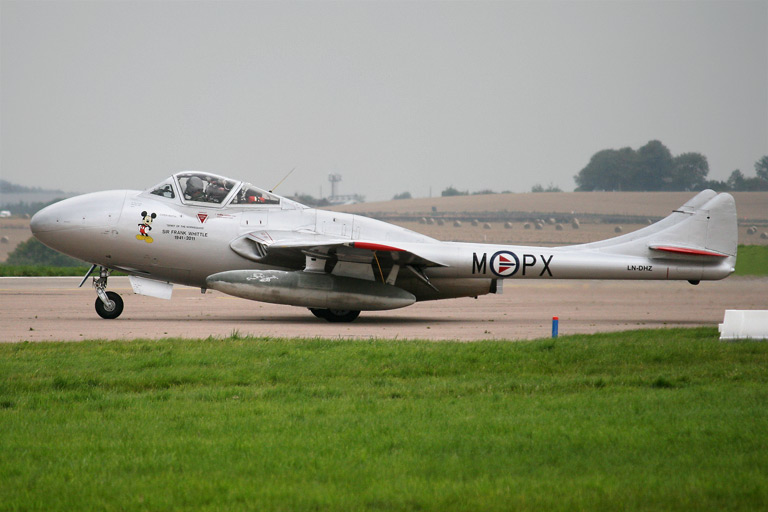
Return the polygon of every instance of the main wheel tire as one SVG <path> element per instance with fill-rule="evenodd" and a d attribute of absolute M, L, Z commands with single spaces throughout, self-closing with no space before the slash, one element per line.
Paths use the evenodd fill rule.
<path fill-rule="evenodd" d="M 118 317 L 122 313 L 124 305 L 123 301 L 120 295 L 111 291 L 107 291 L 106 294 L 108 298 L 112 303 L 112 307 L 107 307 L 97 296 L 95 304 L 95 309 L 99 316 L 105 319 L 113 319 Z"/>
<path fill-rule="evenodd" d="M 361 311 L 351 310 L 325 309 L 316 308 L 307 308 L 318 318 L 323 319 L 329 322 L 350 322 L 356 319 L 359 315 Z"/>
<path fill-rule="evenodd" d="M 355 320 L 359 316 L 360 312 L 359 310 L 349 310 L 327 309 L 324 317 L 327 321 L 332 322 L 351 322 Z"/>
<path fill-rule="evenodd" d="M 312 313 L 315 316 L 320 319 L 327 319 L 327 314 L 328 310 L 326 309 L 312 308 L 308 308 Z"/>

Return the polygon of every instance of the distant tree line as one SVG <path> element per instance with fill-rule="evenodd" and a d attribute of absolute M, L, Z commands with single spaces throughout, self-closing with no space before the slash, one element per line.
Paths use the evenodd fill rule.
<path fill-rule="evenodd" d="M 325 198 L 316 198 L 312 195 L 300 193 L 297 192 L 292 196 L 287 197 L 292 200 L 296 201 L 304 205 L 314 207 L 322 207 L 329 206 L 331 203 Z"/>
<path fill-rule="evenodd" d="M 32 216 L 40 210 L 45 207 L 62 200 L 61 198 L 46 202 L 25 202 L 21 201 L 14 204 L 3 204 L 2 209 L 10 211 L 12 215 L 17 216 L 26 216 L 24 215 Z"/>
<path fill-rule="evenodd" d="M 457 189 L 453 186 L 449 186 L 441 192 L 441 197 L 464 196 L 475 195 L 506 194 L 512 193 L 508 189 L 501 192 L 497 192 L 491 189 L 483 189 L 471 193 L 467 190 L 463 191 Z M 562 190 L 557 186 L 551 183 L 547 187 L 537 184 L 532 187 L 532 192 L 561 192 Z M 411 193 L 407 191 L 393 195 L 393 200 L 412 199 Z"/>
<path fill-rule="evenodd" d="M 65 267 L 82 266 L 84 262 L 68 256 L 51 249 L 44 245 L 37 239 L 33 237 L 21 243 L 9 254 L 5 264 L 10 265 L 43 265 L 61 267 Z"/>
<path fill-rule="evenodd" d="M 751 178 L 747 177 L 739 170 L 734 170 L 726 181 L 722 182 L 708 182 L 713 185 L 708 188 L 713 188 L 719 190 L 746 191 L 761 191 L 768 190 L 768 156 L 765 156 L 755 163 L 756 176 Z"/>
<path fill-rule="evenodd" d="M 479 195 L 485 195 L 494 194 L 500 193 L 493 190 L 489 189 L 484 189 L 476 191 L 471 193 L 467 190 L 465 191 L 461 191 L 452 186 L 450 186 L 441 192 L 441 196 L 444 197 L 458 196 Z M 503 194 L 511 193 L 511 191 L 505 190 L 506 191 L 499 192 Z"/>
<path fill-rule="evenodd" d="M 574 178 L 577 185 L 576 191 L 693 191 L 711 188 L 719 191 L 736 190 L 768 190 L 768 156 L 763 157 L 755 163 L 756 177 L 748 178 L 736 169 L 726 181 L 707 180 L 709 166 L 706 157 L 699 153 L 685 153 L 673 156 L 668 148 L 658 140 L 652 140 L 637 150 L 628 147 L 620 149 L 607 149 L 595 153 L 586 167 L 581 170 Z"/>
<path fill-rule="evenodd" d="M 5 180 L 0 179 L 0 193 L 10 194 L 15 193 L 49 193 L 60 194 L 64 195 L 64 192 L 60 190 L 47 190 L 40 187 L 28 187 L 12 183 Z"/>
<path fill-rule="evenodd" d="M 546 187 L 542 186 L 539 182 L 532 187 L 531 192 L 535 193 L 548 192 L 562 192 L 562 190 L 557 186 L 550 182 L 550 184 Z"/>

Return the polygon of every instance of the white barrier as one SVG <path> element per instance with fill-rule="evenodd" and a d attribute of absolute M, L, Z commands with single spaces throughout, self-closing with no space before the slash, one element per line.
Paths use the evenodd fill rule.
<path fill-rule="evenodd" d="M 723 323 L 719 324 L 720 340 L 743 339 L 768 339 L 768 310 L 726 310 Z"/>

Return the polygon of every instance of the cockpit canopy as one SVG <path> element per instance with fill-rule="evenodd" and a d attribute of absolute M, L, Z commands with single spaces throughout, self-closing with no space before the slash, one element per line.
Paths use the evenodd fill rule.
<path fill-rule="evenodd" d="M 188 171 L 176 174 L 157 185 L 147 190 L 149 194 L 172 199 L 179 198 L 183 204 L 206 206 L 214 206 L 232 205 L 243 206 L 266 205 L 281 205 L 281 198 L 250 184 L 209 173 L 192 171 Z"/>
<path fill-rule="evenodd" d="M 192 172 L 175 174 L 183 200 L 187 201 L 209 203 L 223 204 L 225 200 L 239 183 L 233 180 L 206 173 Z"/>

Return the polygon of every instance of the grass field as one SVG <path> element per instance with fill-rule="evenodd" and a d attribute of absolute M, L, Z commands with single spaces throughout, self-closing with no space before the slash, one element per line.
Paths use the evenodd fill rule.
<path fill-rule="evenodd" d="M 768 275 L 768 247 L 764 246 L 740 245 L 738 249 L 736 269 L 735 275 L 744 275 L 763 276 Z"/>
<path fill-rule="evenodd" d="M 84 276 L 88 271 L 90 266 L 64 267 L 59 267 L 39 265 L 14 265 L 0 264 L 0 277 L 30 277 L 43 276 L 47 277 L 70 276 Z"/>
<path fill-rule="evenodd" d="M 701 328 L 570 337 L 530 342 L 453 342 L 244 339 L 235 334 L 227 339 L 19 344 L 0 345 L 0 510 L 538 510 L 759 510 L 768 507 L 768 343 L 719 343 L 715 329 Z"/>

